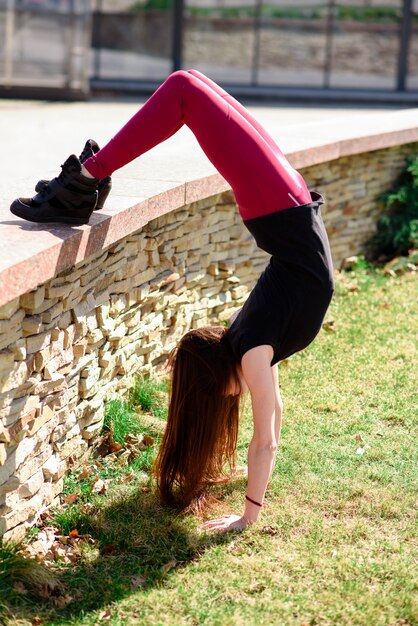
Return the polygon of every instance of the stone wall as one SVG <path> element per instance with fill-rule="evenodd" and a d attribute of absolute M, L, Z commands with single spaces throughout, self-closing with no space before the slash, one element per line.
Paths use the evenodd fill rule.
<path fill-rule="evenodd" d="M 105 401 L 116 392 L 123 394 L 129 387 L 135 374 L 157 373 L 183 332 L 198 325 L 224 323 L 243 302 L 266 262 L 268 256 L 257 249 L 241 222 L 230 191 L 177 209 L 154 220 L 114 245 L 65 270 L 52 279 L 0 308 L 0 535 L 18 540 L 45 508 L 57 500 L 67 468 L 83 462 L 102 427 Z M 311 188 L 321 191 L 328 199 L 323 212 L 337 266 L 347 256 L 358 252 L 373 231 L 377 213 L 376 197 L 391 184 L 404 167 L 406 156 L 418 153 L 418 143 L 344 158 L 303 169 L 303 173 Z"/>

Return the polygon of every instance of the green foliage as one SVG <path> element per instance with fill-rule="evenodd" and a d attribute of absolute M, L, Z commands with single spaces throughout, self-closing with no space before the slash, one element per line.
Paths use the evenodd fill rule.
<path fill-rule="evenodd" d="M 135 385 L 130 394 L 130 403 L 139 407 L 145 412 L 151 413 L 157 417 L 166 417 L 167 413 L 167 396 L 166 398 L 167 385 L 166 381 L 159 381 L 143 377 L 139 377 L 136 381 Z"/>
<path fill-rule="evenodd" d="M 418 156 L 409 160 L 405 171 L 400 178 L 397 187 L 382 195 L 381 200 L 385 208 L 377 223 L 377 232 L 370 240 L 367 245 L 371 258 L 383 257 L 388 258 L 398 255 L 407 255 L 409 250 L 418 248 Z"/>
<path fill-rule="evenodd" d="M 305 20 L 320 19 L 328 19 L 328 9 L 327 5 L 319 6 L 292 6 L 289 1 L 289 6 L 279 7 L 273 4 L 263 4 L 260 8 L 256 6 L 205 6 L 189 4 L 185 8 L 186 15 L 226 18 L 255 18 L 259 13 L 266 18 Z M 364 23 L 400 23 L 401 13 L 397 7 L 373 6 L 366 7 L 346 5 L 336 5 L 335 10 L 335 19 L 341 21 L 356 21 Z M 147 0 L 143 2 L 136 2 L 130 8 L 131 12 L 165 11 L 174 9 L 174 0 Z"/>
<path fill-rule="evenodd" d="M 114 441 L 123 445 L 126 434 L 135 434 L 146 432 L 140 416 L 140 412 L 149 413 L 154 416 L 160 418 L 165 418 L 167 415 L 167 383 L 164 381 L 159 381 L 143 377 L 138 377 L 133 388 L 130 390 L 128 401 L 124 401 L 119 398 L 115 398 L 109 401 L 106 406 L 104 422 L 104 431 L 112 431 Z"/>
<path fill-rule="evenodd" d="M 71 506 L 63 511 L 54 510 L 54 515 L 53 524 L 59 529 L 61 534 L 67 536 L 72 530 L 77 529 L 80 535 L 84 534 L 91 533 L 93 529 L 92 522 L 92 516 L 82 512 L 79 506 Z"/>
<path fill-rule="evenodd" d="M 365 23 L 376 22 L 386 22 L 399 23 L 401 19 L 401 11 L 397 7 L 383 6 L 370 6 L 366 7 L 345 5 L 336 6 L 336 18 L 340 20 L 352 20 Z"/>
<path fill-rule="evenodd" d="M 279 366 L 286 415 L 278 455 L 259 522 L 243 532 L 225 536 L 207 534 L 200 531 L 201 518 L 190 514 L 176 514 L 161 505 L 149 479 L 143 475 L 144 462 L 139 457 L 129 466 L 118 465 L 118 457 L 109 454 L 87 473 L 76 470 L 66 480 L 64 494 L 79 493 L 77 501 L 56 512 L 49 522 L 66 534 L 75 528 L 86 537 L 75 543 L 75 562 L 47 564 L 71 598 L 64 608 L 52 598 L 36 595 L 23 605 L 9 605 L 9 626 L 43 623 L 52 626 L 142 625 L 159 626 L 178 624 L 281 624 L 336 624 L 342 626 L 416 623 L 414 552 L 416 533 L 416 350 L 410 335 L 417 281 L 413 272 L 389 275 L 379 268 L 370 268 L 361 256 L 349 272 L 337 272 L 336 291 L 325 326 L 311 346 Z M 204 513 L 206 518 L 241 512 L 247 480 L 238 478 L 214 488 L 212 508 Z M 251 403 L 246 401 L 239 442 L 238 463 L 244 464 L 252 434 Z M 145 423 L 162 424 L 164 420 L 139 413 L 131 401 L 114 412 L 121 419 L 128 404 L 142 428 Z M 114 478 L 106 493 L 92 494 L 90 487 L 96 476 Z M 23 574 L 13 574 L 4 577 L 4 552 L 0 552 L 0 590 Z M 5 613 L 8 602 L 0 592 L 0 624 Z M 159 391 L 161 383 L 146 380 L 145 388 Z"/>
<path fill-rule="evenodd" d="M 25 552 L 25 546 L 23 542 L 7 542 L 0 543 L 0 624 L 6 611 L 7 604 L 13 604 L 19 600 L 19 594 L 16 588 L 17 585 L 24 585 L 25 590 L 28 595 L 36 594 L 43 585 L 51 582 L 54 578 L 52 574 L 36 559 L 28 556 Z"/>
<path fill-rule="evenodd" d="M 113 398 L 106 406 L 104 422 L 104 431 L 108 430 L 112 430 L 114 441 L 118 443 L 123 444 L 126 434 L 136 434 L 140 432 L 140 424 L 137 413 L 130 402 L 126 402 L 118 398 Z"/>
<path fill-rule="evenodd" d="M 173 10 L 174 6 L 174 0 L 147 0 L 144 2 L 137 2 L 130 7 L 130 11 L 134 12 L 138 12 L 155 11 L 155 10 L 160 11 Z"/>

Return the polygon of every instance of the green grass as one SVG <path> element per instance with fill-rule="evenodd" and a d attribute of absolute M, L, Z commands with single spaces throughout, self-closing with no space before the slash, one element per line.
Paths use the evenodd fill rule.
<path fill-rule="evenodd" d="M 90 538 L 77 544 L 77 561 L 70 565 L 58 561 L 47 568 L 72 600 L 60 610 L 53 598 L 37 597 L 37 588 L 26 583 L 32 594 L 7 597 L 1 587 L 7 580 L 7 572 L 0 581 L 0 601 L 10 614 L 9 624 L 30 624 L 36 615 L 51 626 L 66 624 L 92 626 L 103 622 L 114 625 L 234 625 L 409 626 L 417 624 L 415 552 L 416 444 L 415 422 L 417 411 L 416 380 L 416 275 L 409 272 L 395 278 L 360 263 L 355 270 L 341 275 L 325 328 L 309 348 L 280 366 L 280 380 L 286 410 L 279 455 L 259 523 L 240 534 L 213 536 L 199 532 L 199 520 L 191 515 L 175 515 L 158 504 L 148 475 L 166 413 L 165 394 L 159 383 L 141 380 L 127 403 L 113 402 L 107 408 L 106 426 L 121 443 L 128 432 L 148 433 L 156 443 L 142 451 L 131 463 L 119 464 L 116 457 L 99 459 L 85 472 L 75 471 L 66 479 L 66 495 L 77 493 L 77 501 L 46 520 L 66 534 L 75 528 Z M 241 511 L 246 480 L 238 479 L 213 491 L 220 502 L 208 515 Z M 251 430 L 248 400 L 238 448 L 238 463 L 244 464 Z M 109 481 L 107 493 L 90 495 L 91 483 L 97 476 Z M 145 408 L 138 412 L 139 400 Z"/>

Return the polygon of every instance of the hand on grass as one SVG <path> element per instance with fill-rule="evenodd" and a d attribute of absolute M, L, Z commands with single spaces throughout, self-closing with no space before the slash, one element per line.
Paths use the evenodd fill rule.
<path fill-rule="evenodd" d="M 207 521 L 202 525 L 202 529 L 208 531 L 227 532 L 231 530 L 236 530 L 240 531 L 247 527 L 251 523 L 245 517 L 236 515 L 225 515 L 220 518 L 212 520 Z"/>

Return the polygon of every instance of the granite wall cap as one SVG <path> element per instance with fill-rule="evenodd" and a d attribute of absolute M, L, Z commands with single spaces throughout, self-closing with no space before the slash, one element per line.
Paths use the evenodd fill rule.
<path fill-rule="evenodd" d="M 168 175 L 158 177 L 151 168 L 144 168 L 140 176 L 132 176 L 132 166 L 119 170 L 117 182 L 104 210 L 93 214 L 88 225 L 77 227 L 60 224 L 36 224 L 18 218 L 9 213 L 8 206 L 0 206 L 0 306 L 34 288 L 94 253 L 109 246 L 139 229 L 152 220 L 189 203 L 226 191 L 229 187 L 227 183 L 216 171 L 206 158 L 196 157 L 196 145 L 184 150 L 188 140 L 195 142 L 192 136 L 185 142 L 183 138 L 178 158 L 169 157 L 173 167 L 167 168 L 167 162 L 160 169 Z M 352 117 L 346 125 L 337 120 L 295 125 L 281 130 L 280 142 L 290 162 L 298 169 L 353 155 L 418 141 L 418 109 L 408 109 L 380 115 L 375 118 L 358 116 Z M 10 187 L 16 188 L 16 180 Z"/>

